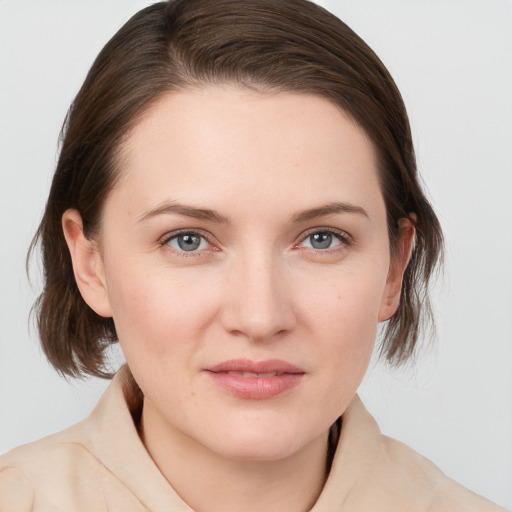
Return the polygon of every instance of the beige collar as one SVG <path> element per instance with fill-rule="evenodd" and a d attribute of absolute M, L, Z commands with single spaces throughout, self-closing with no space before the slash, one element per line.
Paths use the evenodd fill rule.
<path fill-rule="evenodd" d="M 400 503 L 400 510 L 424 510 L 416 506 L 433 493 L 430 485 L 425 485 L 425 475 L 423 471 L 410 471 L 404 460 L 394 461 L 389 457 L 388 442 L 403 446 L 406 462 L 412 453 L 419 458 L 414 452 L 397 442 L 388 440 L 381 433 L 376 423 L 356 395 L 343 417 L 341 433 L 330 474 L 322 492 L 311 512 L 391 511 L 396 512 L 396 505 Z M 86 422 L 90 428 L 89 432 L 94 452 L 101 462 L 125 484 L 149 510 L 156 512 L 192 512 L 191 508 L 180 498 L 156 466 L 140 440 L 133 418 L 141 408 L 141 395 L 128 369 L 125 365 L 119 372 Z"/>

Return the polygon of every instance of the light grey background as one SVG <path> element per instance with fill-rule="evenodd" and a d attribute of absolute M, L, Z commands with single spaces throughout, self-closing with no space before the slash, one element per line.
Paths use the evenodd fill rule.
<path fill-rule="evenodd" d="M 400 439 L 434 461 L 446 474 L 502 505 L 512 508 L 512 49 L 512 2 L 508 0 L 358 0 L 326 0 L 319 2 L 342 18 L 371 45 L 394 75 L 409 110 L 420 170 L 447 236 L 446 276 L 435 292 L 439 337 L 414 366 L 396 372 L 373 363 L 360 391 L 367 406 L 376 417 L 384 433 Z M 131 0 L 44 0 L 2 0 L 0 4 L 0 453 L 65 427 L 87 416 L 107 382 L 97 380 L 69 383 L 58 377 L 41 355 L 34 328 L 30 332 L 27 321 L 30 306 L 41 284 L 36 270 L 31 287 L 24 271 L 25 253 L 44 206 L 56 158 L 58 132 L 68 107 L 99 49 L 132 13 L 151 2 Z"/>

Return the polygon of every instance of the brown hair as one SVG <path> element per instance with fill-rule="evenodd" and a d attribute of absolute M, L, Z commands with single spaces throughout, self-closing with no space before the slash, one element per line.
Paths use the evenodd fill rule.
<path fill-rule="evenodd" d="M 36 306 L 41 343 L 48 359 L 59 372 L 70 375 L 90 374 L 108 377 L 104 362 L 104 350 L 117 339 L 113 319 L 99 316 L 85 304 L 75 282 L 71 261 L 61 227 L 61 218 L 66 209 L 75 207 L 81 214 L 86 235 L 93 238 L 100 226 L 102 207 L 119 173 L 116 156 L 124 138 L 145 110 L 165 92 L 210 84 L 230 83 L 259 90 L 312 93 L 327 98 L 346 112 L 365 130 L 378 152 L 381 184 L 387 210 L 391 251 L 398 234 L 398 220 L 415 213 L 416 238 L 414 250 L 404 277 L 398 312 L 388 321 L 381 350 L 390 362 L 400 363 L 412 355 L 423 319 L 431 319 L 428 297 L 428 284 L 442 251 L 442 234 L 439 223 L 419 184 L 408 118 L 401 96 L 389 73 L 374 52 L 345 24 L 329 12 L 307 0 L 172 0 L 152 5 L 135 14 L 113 37 L 99 54 L 68 113 L 61 136 L 61 151 L 43 218 L 32 245 L 42 244 L 45 286 Z"/>

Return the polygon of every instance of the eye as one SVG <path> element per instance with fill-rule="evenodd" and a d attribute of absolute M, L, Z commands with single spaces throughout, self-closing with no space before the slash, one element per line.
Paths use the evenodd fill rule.
<path fill-rule="evenodd" d="M 343 244 L 348 245 L 350 241 L 349 236 L 341 232 L 329 230 L 318 230 L 308 234 L 299 245 L 300 246 L 320 251 L 325 250 L 332 249 Z"/>
<path fill-rule="evenodd" d="M 210 245 L 206 238 L 199 234 L 195 232 L 183 232 L 170 236 L 165 242 L 165 244 L 178 251 L 186 252 L 190 252 L 199 251 L 207 249 Z"/>

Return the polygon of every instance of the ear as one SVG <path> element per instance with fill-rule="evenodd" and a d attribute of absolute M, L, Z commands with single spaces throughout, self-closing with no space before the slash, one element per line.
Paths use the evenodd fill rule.
<path fill-rule="evenodd" d="M 405 271 L 411 257 L 414 246 L 415 232 L 415 228 L 413 222 L 408 218 L 403 218 L 398 221 L 399 229 L 399 237 L 396 243 L 396 247 L 390 263 L 390 266 L 379 312 L 379 322 L 387 320 L 393 316 L 397 310 L 400 299 L 403 277 Z M 411 218 L 414 219 L 414 214 L 411 214 Z"/>
<path fill-rule="evenodd" d="M 62 227 L 71 257 L 75 279 L 81 294 L 85 302 L 99 315 L 103 317 L 112 317 L 112 312 L 108 298 L 103 259 L 96 244 L 85 236 L 81 216 L 77 210 L 73 209 L 67 209 L 62 216 Z"/>

